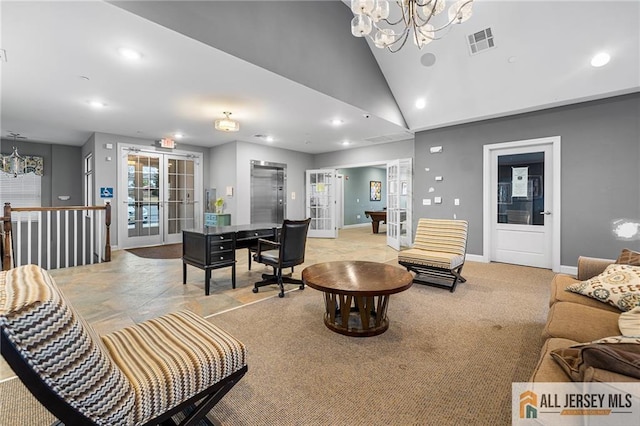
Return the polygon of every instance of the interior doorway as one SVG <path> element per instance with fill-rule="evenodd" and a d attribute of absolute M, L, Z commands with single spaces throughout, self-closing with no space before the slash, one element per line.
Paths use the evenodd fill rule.
<path fill-rule="evenodd" d="M 484 251 L 486 260 L 551 269 L 559 272 L 560 264 L 560 137 L 538 139 L 486 145 L 484 151 Z"/>
<path fill-rule="evenodd" d="M 118 246 L 126 248 L 182 242 L 182 230 L 197 227 L 200 223 L 203 215 L 201 201 L 202 187 L 201 164 L 201 154 L 175 151 L 170 153 L 156 152 L 143 147 L 119 146 L 118 194 L 122 194 L 118 210 Z"/>

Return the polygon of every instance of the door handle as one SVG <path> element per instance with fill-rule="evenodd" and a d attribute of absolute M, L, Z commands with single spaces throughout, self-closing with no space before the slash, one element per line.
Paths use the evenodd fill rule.
<path fill-rule="evenodd" d="M 542 215 L 551 215 L 551 212 L 549 211 L 543 211 L 539 213 Z"/>

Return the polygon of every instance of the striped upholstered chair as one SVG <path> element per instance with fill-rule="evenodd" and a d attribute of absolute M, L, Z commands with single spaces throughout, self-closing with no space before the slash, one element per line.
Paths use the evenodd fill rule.
<path fill-rule="evenodd" d="M 450 289 L 451 293 L 455 290 L 457 283 L 466 281 L 461 275 L 465 259 L 468 225 L 466 221 L 458 220 L 430 219 L 423 218 L 419 220 L 413 247 L 410 249 L 401 251 L 398 256 L 398 263 L 415 273 L 414 282 Z"/>
<path fill-rule="evenodd" d="M 181 424 L 194 424 L 209 412 L 214 405 L 228 392 L 247 371 L 245 347 L 233 337 L 195 314 L 185 311 L 170 314 L 129 327 L 100 338 L 82 319 L 65 299 L 48 272 L 34 265 L 27 265 L 0 273 L 0 302 L 1 354 L 36 399 L 65 425 L 144 425 L 171 424 L 171 417 L 181 412 L 188 414 Z"/>

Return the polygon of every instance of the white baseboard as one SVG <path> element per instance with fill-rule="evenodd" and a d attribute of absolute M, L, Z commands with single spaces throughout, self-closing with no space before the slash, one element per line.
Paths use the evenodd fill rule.
<path fill-rule="evenodd" d="M 465 260 L 466 260 L 483 263 L 489 263 L 487 259 L 484 256 L 480 255 L 469 254 L 465 254 Z"/>
<path fill-rule="evenodd" d="M 344 226 L 340 229 L 359 228 L 357 227 L 371 226 L 371 222 L 367 222 L 363 223 L 347 225 L 342 225 Z"/>
<path fill-rule="evenodd" d="M 489 263 L 488 259 L 485 256 L 481 255 L 469 254 L 464 255 L 466 260 L 483 263 Z M 577 266 L 571 266 L 561 265 L 559 273 L 561 273 L 576 276 L 577 274 Z"/>
<path fill-rule="evenodd" d="M 577 266 L 569 266 L 561 265 L 560 268 L 560 273 L 576 276 L 577 276 Z"/>

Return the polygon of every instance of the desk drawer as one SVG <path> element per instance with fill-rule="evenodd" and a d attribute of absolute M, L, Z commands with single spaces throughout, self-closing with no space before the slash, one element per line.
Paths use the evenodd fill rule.
<path fill-rule="evenodd" d="M 225 241 L 233 241 L 234 237 L 234 233 L 224 233 L 222 234 L 215 235 L 211 235 L 210 234 L 209 239 L 212 244 L 214 244 Z"/>
<path fill-rule="evenodd" d="M 242 231 L 238 231 L 236 237 L 236 249 L 244 248 L 253 247 L 257 245 L 257 240 L 260 238 L 272 240 L 274 236 L 274 232 L 272 228 L 267 228 L 263 229 L 250 230 Z"/>
<path fill-rule="evenodd" d="M 274 234 L 273 229 L 257 229 L 259 230 L 243 231 L 238 231 L 237 236 L 237 240 L 251 239 L 266 238 L 272 237 Z"/>
<path fill-rule="evenodd" d="M 210 241 L 210 252 L 213 256 L 213 254 L 218 252 L 229 251 L 233 249 L 233 241 L 231 240 L 216 240 L 215 238 Z"/>
<path fill-rule="evenodd" d="M 224 252 L 211 252 L 210 255 L 210 263 L 213 264 L 221 262 L 230 261 L 234 261 L 235 259 L 235 252 L 233 251 L 226 251 Z"/>

